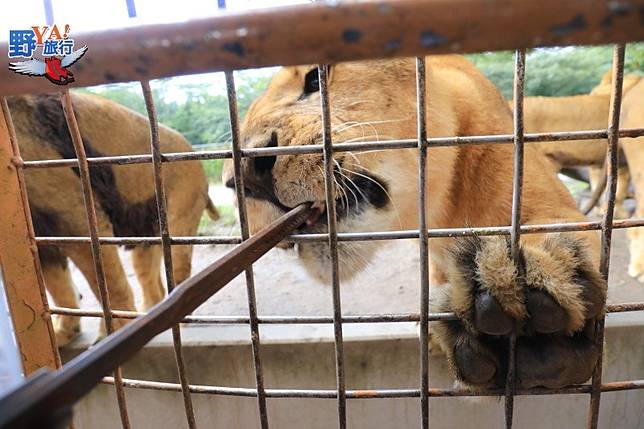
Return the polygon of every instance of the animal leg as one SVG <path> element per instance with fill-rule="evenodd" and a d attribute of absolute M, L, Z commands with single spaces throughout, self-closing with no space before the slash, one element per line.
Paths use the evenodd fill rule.
<path fill-rule="evenodd" d="M 132 251 L 132 260 L 135 273 L 141 286 L 143 298 L 141 311 L 146 311 L 162 300 L 165 294 L 165 289 L 161 280 L 160 274 L 161 258 L 161 247 L 156 244 L 151 246 L 136 246 Z"/>
<path fill-rule="evenodd" d="M 66 258 L 62 264 L 56 263 L 47 264 L 43 265 L 43 274 L 46 288 L 52 298 L 55 305 L 61 307 L 79 309 L 78 295 L 73 284 Z M 58 347 L 63 347 L 69 343 L 80 334 L 80 318 L 76 316 L 58 315 L 54 315 L 53 322 Z"/>

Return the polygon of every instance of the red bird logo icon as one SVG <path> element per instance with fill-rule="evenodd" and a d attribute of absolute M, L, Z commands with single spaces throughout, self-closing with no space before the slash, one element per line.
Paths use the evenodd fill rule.
<path fill-rule="evenodd" d="M 82 58 L 87 51 L 87 45 L 61 58 L 53 57 L 46 57 L 44 61 L 33 58 L 30 60 L 19 62 L 9 63 L 9 69 L 19 74 L 31 76 L 44 76 L 53 83 L 59 85 L 66 85 L 75 81 L 73 74 L 68 68 Z"/>

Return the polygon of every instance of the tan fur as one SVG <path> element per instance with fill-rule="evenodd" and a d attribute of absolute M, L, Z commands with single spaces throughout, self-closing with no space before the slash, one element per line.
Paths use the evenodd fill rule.
<path fill-rule="evenodd" d="M 635 190 L 637 205 L 634 217 L 639 218 L 644 218 L 644 136 L 634 139 L 621 139 L 620 143 L 628 160 Z M 620 127 L 625 128 L 635 128 L 644 127 L 644 80 L 642 80 L 624 96 Z M 644 227 L 628 229 L 630 253 L 629 274 L 644 283 Z"/>
<path fill-rule="evenodd" d="M 150 153 L 150 138 L 147 118 L 99 96 L 73 93 L 72 98 L 82 135 L 92 147 L 107 156 Z M 76 236 L 88 236 L 87 221 L 79 179 L 71 168 L 31 169 L 26 171 L 27 190 L 32 206 L 56 215 L 64 224 L 66 230 Z M 170 234 L 179 236 L 195 235 L 202 212 L 210 203 L 207 194 L 207 182 L 200 161 L 166 163 L 163 167 L 166 189 Z M 33 117 L 35 99 L 30 96 L 14 97 L 9 100 L 22 157 L 27 160 L 60 159 L 61 155 L 38 136 Z M 154 184 L 151 164 L 112 166 L 118 192 L 127 204 L 141 203 L 154 197 Z M 151 307 L 163 297 L 164 291 L 159 275 L 161 253 L 158 246 L 136 248 L 133 254 L 135 270 L 143 290 L 143 310 Z M 102 254 L 111 303 L 114 309 L 134 310 L 134 300 L 115 246 L 102 246 Z M 58 268 L 45 266 L 45 276 L 48 289 L 57 304 L 77 308 L 78 304 L 72 297 L 73 285 L 67 271 L 61 273 Z M 82 245 L 60 246 L 63 253 L 77 265 L 98 297 L 94 265 L 89 247 Z M 159 129 L 162 152 L 186 152 L 191 150 L 189 143 L 178 133 L 162 125 Z M 190 273 L 191 246 L 180 246 L 172 248 L 175 279 L 177 283 L 183 281 Z M 57 323 L 60 346 L 70 341 L 79 326 L 77 318 L 63 317 Z M 113 236 L 113 230 L 104 208 L 96 201 L 100 236 Z M 115 320 L 116 327 L 125 321 Z"/>
<path fill-rule="evenodd" d="M 525 131 L 529 133 L 575 131 L 605 129 L 608 124 L 611 84 L 611 73 L 607 72 L 603 77 L 599 84 L 587 95 L 556 97 L 526 97 L 524 101 L 524 117 Z M 601 173 L 606 154 L 606 140 L 577 140 L 570 141 L 539 143 L 534 144 L 553 162 L 553 167 L 557 172 L 565 167 L 590 166 L 591 186 L 594 190 L 600 181 L 598 177 Z M 627 195 L 629 176 L 627 167 L 621 167 L 619 173 L 615 215 L 619 218 L 627 217 L 627 213 L 623 206 L 623 202 Z M 640 76 L 631 74 L 624 77 L 623 91 L 624 95 L 640 81 Z"/>
<path fill-rule="evenodd" d="M 429 151 L 427 175 L 428 204 L 426 210 L 431 227 L 484 226 L 508 224 L 510 220 L 513 150 L 511 145 L 475 145 L 458 147 L 436 148 Z M 330 89 L 335 142 L 397 138 L 416 138 L 414 65 L 412 60 L 390 60 L 336 65 L 331 74 Z M 511 114 L 496 89 L 465 59 L 455 56 L 428 57 L 427 85 L 428 89 L 427 128 L 431 136 L 500 134 L 512 132 Z M 280 145 L 297 145 L 320 143 L 319 95 L 313 95 L 305 104 L 296 102 L 301 93 L 302 79 L 310 66 L 282 69 L 269 85 L 267 93 L 252 105 L 243 124 L 244 143 L 249 147 L 265 146 L 272 128 L 280 130 Z M 417 180 L 416 176 L 417 150 L 345 153 L 337 153 L 334 158 L 340 163 L 373 172 L 387 181 L 392 202 L 385 216 L 373 215 L 373 224 L 352 225 L 359 230 L 416 228 Z M 566 218 L 572 220 L 583 220 L 566 188 L 554 175 L 544 174 L 546 161 L 533 146 L 525 145 L 525 181 L 523 197 L 523 223 L 532 223 L 532 219 Z M 275 193 L 283 205 L 294 206 L 305 201 L 324 201 L 324 182 L 321 170 L 322 155 L 279 156 L 274 168 Z M 266 201 L 256 201 L 250 211 L 251 229 L 255 231 L 277 217 L 279 211 Z M 444 266 L 443 248 L 451 239 L 435 239 L 430 244 L 437 267 Z M 232 163 L 226 162 L 224 169 L 224 179 L 232 178 Z M 349 275 L 356 267 L 341 267 L 342 274 Z M 341 231 L 348 230 L 343 222 L 338 225 Z M 586 234 L 589 240 L 595 241 L 595 234 Z M 354 243 L 342 243 L 348 250 Z"/>
<path fill-rule="evenodd" d="M 507 247 L 504 241 L 496 239 L 487 239 L 483 241 L 482 252 L 477 255 L 476 261 L 478 269 L 477 276 L 482 288 L 489 291 L 498 301 L 507 313 L 518 319 L 522 319 L 526 317 L 527 311 L 521 295 L 517 293 L 518 287 L 517 272 L 516 268 L 507 251 Z"/>
<path fill-rule="evenodd" d="M 511 219 L 513 146 L 487 144 L 429 148 L 426 175 L 427 204 L 425 210 L 430 228 L 509 225 Z M 329 78 L 333 143 L 417 138 L 415 64 L 411 58 L 334 65 Z M 456 346 L 464 344 L 475 352 L 473 356 L 489 368 L 499 367 L 499 362 L 487 346 L 474 335 L 465 334 L 461 326 L 473 331 L 473 283 L 490 290 L 507 313 L 524 323 L 526 313 L 523 303 L 525 290 L 515 276 L 514 265 L 508 256 L 505 237 L 484 240 L 476 256 L 469 259 L 476 268 L 467 268 L 468 263 L 455 257 L 457 238 L 430 239 L 431 279 L 448 279 L 448 285 L 434 288 L 434 307 L 442 311 L 455 311 L 459 319 L 455 322 L 438 322 L 435 333 L 456 373 Z M 495 87 L 467 60 L 458 56 L 427 57 L 427 129 L 430 137 L 505 134 L 512 133 L 511 112 Z M 418 150 L 412 149 L 334 153 L 336 169 L 350 180 L 358 178 L 361 171 L 385 183 L 389 202 L 387 206 L 362 205 L 359 212 L 338 218 L 338 231 L 343 232 L 413 229 L 418 228 Z M 252 104 L 242 126 L 242 140 L 245 147 L 266 147 L 274 134 L 279 146 L 319 144 L 321 126 L 319 93 L 302 94 L 305 78 L 312 66 L 283 68 L 273 79 L 264 95 Z M 526 224 L 553 223 L 584 220 L 570 194 L 554 173 L 540 150 L 532 145 L 526 145 L 521 223 Z M 278 156 L 270 171 L 269 186 L 281 206 L 291 207 L 308 201 L 325 202 L 322 154 Z M 339 242 L 339 269 L 342 280 L 348 278 L 367 265 L 379 242 Z M 557 277 L 571 278 L 572 273 L 565 269 L 558 271 L 549 265 L 528 274 L 544 283 L 548 275 L 554 279 L 548 290 L 565 310 L 575 312 L 584 306 L 583 300 L 555 282 Z M 327 243 L 300 243 L 298 247 L 300 258 L 312 275 L 328 280 L 331 266 Z M 583 254 L 584 266 L 597 267 L 599 242 L 597 232 L 566 233 L 570 239 L 558 238 L 557 246 L 567 247 L 571 243 L 588 250 Z M 265 199 L 248 198 L 250 225 L 253 232 L 277 218 L 283 210 Z M 541 251 L 547 251 L 548 234 L 522 235 L 522 253 L 536 260 Z M 253 160 L 244 159 L 242 166 L 248 184 L 260 178 Z M 587 288 L 599 290 L 595 296 L 605 296 L 606 285 L 593 267 L 593 283 Z M 528 370 L 523 382 L 553 385 L 567 380 L 530 379 Z M 233 165 L 229 160 L 224 167 L 224 182 L 231 182 Z M 336 186 L 336 199 L 353 198 Z M 315 224 L 312 232 L 325 232 L 325 225 Z M 580 327 L 577 316 L 569 327 L 575 331 Z M 467 368 L 476 377 L 476 366 Z M 587 353 L 588 361 L 592 364 L 593 355 Z M 478 384 L 490 383 L 483 378 Z"/>

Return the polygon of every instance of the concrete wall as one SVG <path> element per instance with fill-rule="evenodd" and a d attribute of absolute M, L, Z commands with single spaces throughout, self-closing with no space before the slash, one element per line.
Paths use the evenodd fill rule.
<path fill-rule="evenodd" d="M 391 388 L 418 388 L 419 347 L 414 324 L 345 325 L 347 389 Z M 266 388 L 310 388 L 331 389 L 335 387 L 334 351 L 331 326 L 262 326 L 262 351 Z M 254 380 L 248 328 L 241 326 L 188 327 L 182 330 L 185 341 L 184 353 L 190 383 L 254 388 Z M 604 380 L 644 379 L 644 322 L 640 313 L 610 315 L 608 321 Z M 585 428 L 589 395 L 516 397 L 515 428 Z M 482 429 L 503 427 L 503 401 L 496 398 L 437 398 L 430 401 L 432 428 Z M 348 399 L 348 427 L 353 428 L 418 428 L 420 416 L 419 399 Z M 126 389 L 132 428 L 187 428 L 181 393 L 135 389 Z M 268 413 L 272 428 L 300 428 L 323 429 L 337 427 L 336 401 L 332 399 L 268 399 Z M 258 428 L 257 399 L 193 394 L 198 427 L 239 428 Z M 124 367 L 125 378 L 177 382 L 174 358 L 169 335 L 165 334 L 156 339 Z M 644 428 L 644 390 L 602 394 L 600 428 Z M 76 407 L 75 428 L 109 429 L 120 427 L 113 386 L 101 385 Z M 441 356 L 431 356 L 431 387 L 450 387 L 452 382 Z M 66 360 L 81 350 L 69 349 L 64 352 Z"/>

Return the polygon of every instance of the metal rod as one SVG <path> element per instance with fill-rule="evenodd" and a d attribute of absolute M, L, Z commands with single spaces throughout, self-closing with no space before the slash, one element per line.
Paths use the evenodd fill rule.
<path fill-rule="evenodd" d="M 420 398 L 420 389 L 370 389 L 368 390 L 346 390 L 346 399 Z M 321 399 L 336 399 L 338 390 L 322 389 L 266 389 L 266 397 L 271 398 L 298 398 Z M 191 393 L 200 394 L 247 397 L 257 397 L 257 389 L 234 387 L 228 387 L 204 385 L 190 385 Z M 429 388 L 428 397 L 462 397 L 485 396 L 498 396 L 503 395 L 503 389 L 492 389 L 474 390 L 465 388 L 447 389 Z M 567 386 L 562 388 L 545 388 L 539 387 L 528 389 L 519 389 L 515 390 L 515 396 L 536 395 L 571 394 L 583 394 L 591 392 L 591 386 L 587 384 Z M 130 388 L 166 391 L 179 391 L 181 388 L 180 384 L 142 380 L 124 379 L 125 385 Z M 600 386 L 602 392 L 614 392 L 644 389 L 644 380 L 630 380 L 605 383 Z M 113 377 L 104 377 L 102 381 L 105 384 L 114 384 Z"/>
<path fill-rule="evenodd" d="M 225 73 L 232 143 L 232 150 L 234 169 L 234 178 L 238 207 L 239 220 L 242 241 L 247 241 L 250 237 L 246 205 L 241 150 L 241 144 L 239 126 L 239 120 L 234 76 L 232 72 Z M 262 429 L 269 428 L 267 412 L 266 399 L 264 392 L 264 381 L 261 360 L 259 326 L 257 320 L 257 308 L 253 270 L 252 265 L 246 268 L 245 273 L 247 296 L 249 312 L 249 325 L 251 333 L 251 341 L 256 382 L 259 414 L 260 422 Z"/>
<path fill-rule="evenodd" d="M 100 301 L 103 311 L 104 321 L 108 335 L 114 332 L 110 302 L 99 237 L 98 224 L 95 203 L 90 179 L 89 166 L 86 159 L 86 155 L 79 127 L 74 112 L 70 92 L 67 90 L 62 93 L 61 99 L 63 111 L 78 161 L 79 172 L 87 218 L 91 249 Z M 129 429 L 130 425 L 125 394 L 121 381 L 122 377 L 121 370 L 118 366 L 114 371 L 116 396 L 122 425 L 124 429 Z"/>
<path fill-rule="evenodd" d="M 53 9 L 52 0 L 43 0 L 43 5 L 45 17 L 45 23 L 50 26 L 54 24 L 54 16 Z"/>
<path fill-rule="evenodd" d="M 431 147 L 443 147 L 461 145 L 500 144 L 513 144 L 514 138 L 513 134 L 501 135 L 444 137 L 432 137 L 426 139 L 426 146 Z M 579 131 L 525 134 L 524 143 L 537 143 L 582 140 L 601 140 L 607 138 L 607 130 L 594 130 L 590 131 Z M 417 139 L 398 139 L 400 140 L 372 141 L 334 144 L 334 152 L 381 150 L 412 149 L 417 148 Z M 247 148 L 241 149 L 242 157 L 278 156 L 323 153 L 323 144 L 300 146 L 285 146 L 270 148 Z M 163 162 L 176 162 L 194 160 L 232 159 L 232 150 L 215 150 L 211 151 L 167 153 L 162 156 Z M 88 163 L 92 165 L 104 165 L 109 164 L 124 165 L 146 163 L 151 163 L 151 155 L 121 155 L 89 158 Z M 51 168 L 78 167 L 77 159 L 71 159 L 44 160 L 24 161 L 23 168 Z M 633 128 L 619 131 L 619 138 L 633 138 L 644 136 L 644 128 Z"/>
<path fill-rule="evenodd" d="M 417 144 L 419 153 L 418 170 L 418 210 L 420 274 L 419 282 L 420 288 L 420 392 L 421 406 L 421 425 L 423 429 L 429 429 L 429 400 L 428 395 L 429 385 L 429 323 L 428 319 L 429 307 L 429 240 L 427 232 L 426 209 L 426 178 L 427 150 L 426 139 L 427 135 L 426 124 L 426 66 L 424 57 L 417 57 L 416 62 L 417 124 Z"/>
<path fill-rule="evenodd" d="M 188 22 L 148 25 L 130 28 L 75 34 L 76 44 L 89 46 L 87 57 L 73 66 L 77 87 L 190 74 L 269 66 L 328 63 L 390 57 L 412 57 L 436 54 L 477 52 L 536 47 L 630 42 L 644 40 L 644 30 L 634 1 L 628 13 L 614 13 L 613 0 L 599 0 L 590 7 L 587 0 L 531 0 L 515 1 L 493 0 L 384 0 L 376 2 L 320 2 L 289 7 L 253 10 L 242 13 L 227 13 Z M 8 69 L 9 57 L 0 58 L 0 95 L 51 92 L 51 84 L 44 79 L 26 79 Z M 8 43 L 1 43 L 0 52 L 8 52 Z M 606 25 L 606 16 L 614 17 L 612 25 Z"/>
<path fill-rule="evenodd" d="M 168 293 L 171 293 L 175 286 L 173 263 L 167 214 L 167 201 L 165 191 L 157 117 L 152 92 L 148 81 L 142 81 L 141 85 L 149 121 L 153 170 L 155 187 L 155 194 L 159 226 L 160 231 L 166 282 Z M 196 429 L 196 424 L 193 406 L 188 387 L 189 383 L 185 369 L 184 359 L 182 351 L 180 324 L 172 327 L 172 331 L 174 354 L 180 382 L 183 387 L 182 394 L 187 421 L 189 429 Z"/>
<path fill-rule="evenodd" d="M 125 0 L 128 14 L 129 19 L 130 18 L 135 18 L 137 15 L 136 9 L 135 0 Z"/>
<path fill-rule="evenodd" d="M 609 116 L 607 153 L 606 157 L 607 171 L 607 204 L 606 211 L 602 220 L 600 271 L 605 280 L 608 282 L 612 233 L 612 227 L 617 185 L 618 161 L 618 148 L 619 140 L 618 135 L 622 95 L 625 47 L 624 45 L 616 45 L 613 52 L 612 83 Z M 599 351 L 598 361 L 593 374 L 591 395 L 589 407 L 588 424 L 589 429 L 596 429 L 598 424 L 601 395 L 601 385 L 603 361 L 603 351 L 605 318 L 601 317 L 596 323 L 595 330 L 595 341 Z"/>
<path fill-rule="evenodd" d="M 514 139 L 513 180 L 510 244 L 510 252 L 518 274 L 517 282 L 524 278 L 523 268 L 520 262 L 520 242 L 521 208 L 524 162 L 524 135 L 523 112 L 525 65 L 525 50 L 516 50 L 513 92 L 514 113 L 513 117 Z M 507 429 L 511 429 L 513 425 L 514 401 L 514 394 L 516 379 L 516 349 L 517 335 L 515 325 L 509 339 L 508 362 L 505 391 L 505 424 Z"/>
<path fill-rule="evenodd" d="M 504 235 L 510 235 L 512 226 L 495 226 L 493 227 L 450 228 L 430 228 L 427 232 L 429 239 L 437 238 Z M 526 234 L 600 230 L 602 221 L 588 221 L 586 222 L 578 222 L 547 224 L 521 225 L 520 234 Z M 419 230 L 401 230 L 397 231 L 382 231 L 351 233 L 337 233 L 338 241 L 370 241 L 408 239 L 415 239 L 419 237 Z M 241 242 L 241 237 L 237 236 L 224 237 L 216 236 L 187 236 L 183 237 L 172 237 L 170 241 L 172 245 L 237 244 Z M 99 242 L 104 245 L 127 245 L 160 244 L 160 237 L 100 237 Z M 90 237 L 36 237 L 36 243 L 41 244 L 55 244 L 60 245 L 86 243 L 91 241 Z M 314 234 L 301 234 L 291 235 L 285 238 L 284 242 L 292 243 L 313 242 L 324 242 L 328 240 L 328 233 L 316 233 Z M 644 218 L 613 220 L 612 229 L 620 229 L 644 226 Z"/>
<path fill-rule="evenodd" d="M 331 277 L 334 325 L 334 338 L 338 413 L 338 424 L 340 429 L 346 429 L 346 413 L 344 351 L 342 324 L 341 298 L 338 259 L 337 221 L 334 173 L 335 168 L 333 154 L 330 106 L 328 84 L 328 65 L 320 65 L 318 68 L 320 93 L 324 163 L 325 194 L 327 218 L 329 251 L 329 257 L 331 265 Z"/>
<path fill-rule="evenodd" d="M 342 323 L 358 324 L 363 323 L 393 323 L 420 322 L 420 313 L 406 313 L 401 314 L 355 315 L 342 317 Z M 264 316 L 258 318 L 258 323 L 263 324 L 330 324 L 334 322 L 332 316 Z M 250 319 L 246 316 L 185 316 L 180 323 L 193 324 L 248 324 Z M 53 306 L 49 308 L 52 314 L 92 317 L 102 317 L 102 312 L 98 310 L 87 310 Z M 625 312 L 644 311 L 644 302 L 633 302 L 629 303 L 608 304 L 606 310 L 607 314 Z M 148 313 L 131 311 L 113 310 L 113 318 L 133 319 Z M 449 320 L 457 320 L 455 313 L 448 312 L 444 313 L 428 313 L 428 321 Z"/>

